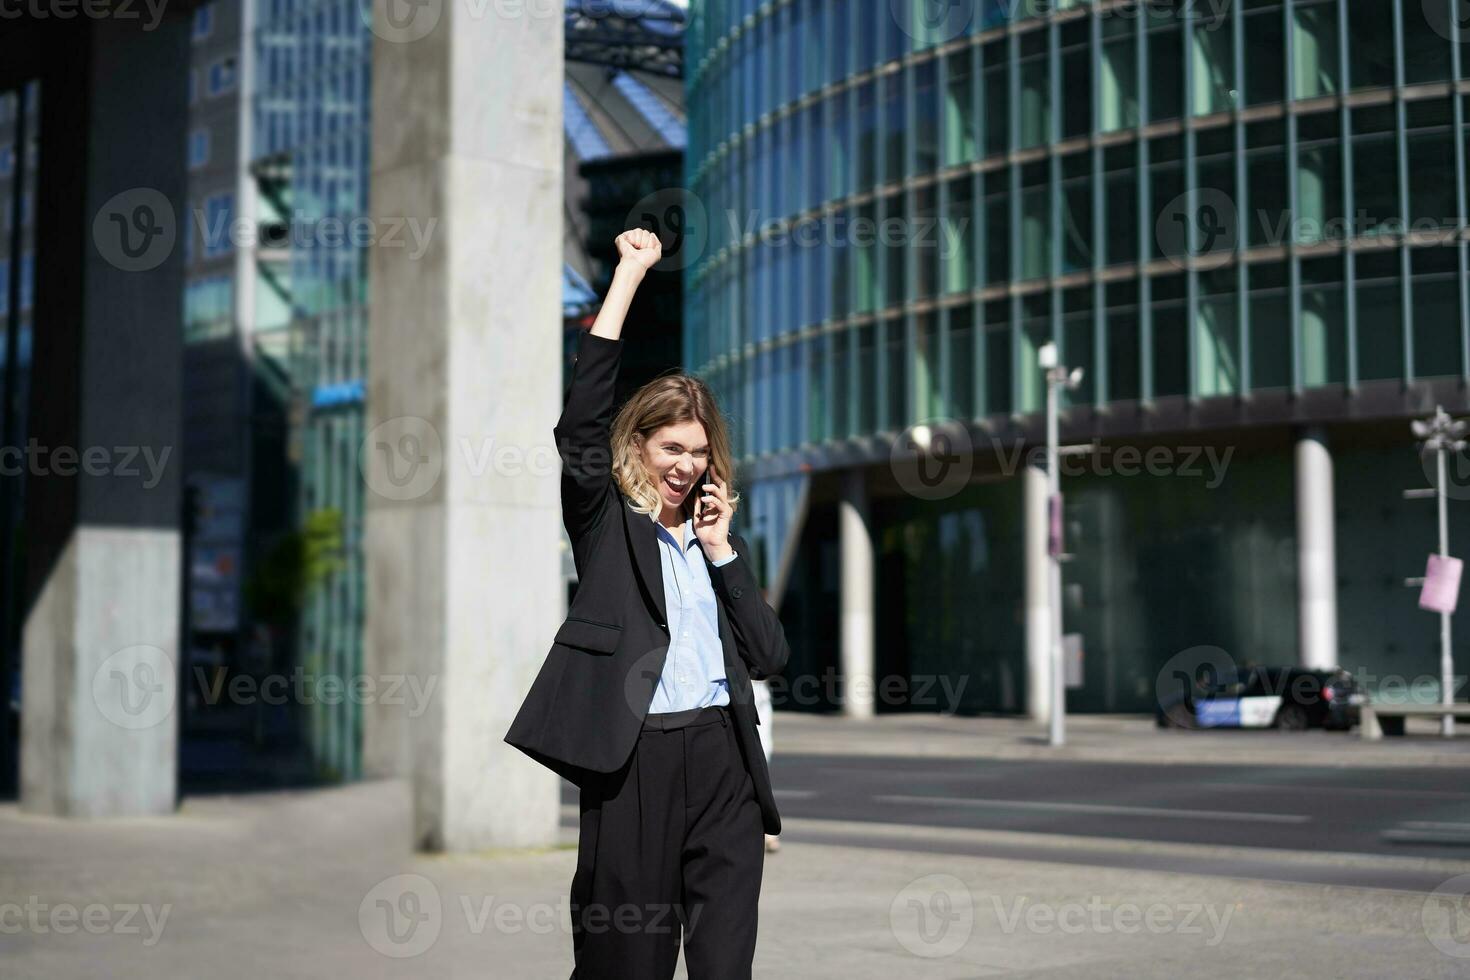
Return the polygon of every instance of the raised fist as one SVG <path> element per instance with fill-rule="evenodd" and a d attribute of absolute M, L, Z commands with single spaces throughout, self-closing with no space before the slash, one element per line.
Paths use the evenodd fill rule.
<path fill-rule="evenodd" d="M 656 264 L 662 257 L 661 244 L 657 236 L 650 231 L 640 228 L 634 228 L 620 234 L 615 241 L 621 262 L 633 264 L 646 271 Z"/>

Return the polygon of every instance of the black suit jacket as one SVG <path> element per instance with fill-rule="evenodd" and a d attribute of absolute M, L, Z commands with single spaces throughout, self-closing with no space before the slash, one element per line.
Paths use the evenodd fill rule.
<path fill-rule="evenodd" d="M 583 333 L 563 411 L 553 433 L 564 465 L 561 483 L 563 517 L 572 545 L 580 582 L 567 617 L 504 740 L 581 787 L 591 774 L 616 772 L 630 759 L 663 668 L 670 641 L 655 523 L 648 514 L 635 512 L 611 476 L 610 430 L 614 409 L 614 389 L 623 342 Z M 733 722 L 745 765 L 751 776 L 766 833 L 778 834 L 781 826 L 758 733 L 750 680 L 780 673 L 790 654 L 780 621 L 765 600 L 747 561 L 751 554 L 744 541 L 732 533 L 731 542 L 739 557 L 719 567 L 706 563 L 718 602 L 718 620 Z"/>

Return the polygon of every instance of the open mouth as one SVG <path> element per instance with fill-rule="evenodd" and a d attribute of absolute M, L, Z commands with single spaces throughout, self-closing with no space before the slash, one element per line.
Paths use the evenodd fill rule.
<path fill-rule="evenodd" d="M 688 489 L 690 485 L 690 481 L 686 480 L 681 480 L 671 475 L 665 477 L 664 483 L 673 497 L 681 497 Z"/>

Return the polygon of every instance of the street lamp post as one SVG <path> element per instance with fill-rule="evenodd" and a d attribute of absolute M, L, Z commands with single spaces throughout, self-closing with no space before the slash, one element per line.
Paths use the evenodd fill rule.
<path fill-rule="evenodd" d="M 1452 420 L 1441 406 L 1437 406 L 1435 415 L 1428 420 L 1413 421 L 1413 433 L 1423 441 L 1423 451 L 1436 453 L 1437 473 L 1436 490 L 1438 513 L 1439 556 L 1449 558 L 1446 484 L 1447 470 L 1446 453 L 1463 451 L 1468 444 L 1464 438 L 1470 422 Z M 1444 704 L 1452 704 L 1454 696 L 1452 647 L 1451 642 L 1451 615 L 1448 611 L 1440 610 L 1441 652 L 1441 697 Z M 1443 737 L 1451 737 L 1454 733 L 1455 720 L 1453 714 L 1445 714 L 1440 722 Z"/>
<path fill-rule="evenodd" d="M 1056 345 L 1049 341 L 1038 350 L 1038 364 L 1044 372 L 1047 386 L 1046 401 L 1046 465 L 1048 484 L 1048 543 L 1049 577 L 1048 588 L 1050 629 L 1051 705 L 1049 724 L 1049 745 L 1060 746 L 1065 742 L 1065 680 L 1062 624 L 1061 529 L 1062 523 L 1059 462 L 1060 451 L 1058 438 L 1060 389 L 1074 390 L 1082 383 L 1083 369 L 1077 368 L 1070 370 L 1059 364 Z"/>

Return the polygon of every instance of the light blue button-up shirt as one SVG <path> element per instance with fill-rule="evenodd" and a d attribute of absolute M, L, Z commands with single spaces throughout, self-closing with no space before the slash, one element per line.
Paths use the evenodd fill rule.
<path fill-rule="evenodd" d="M 683 545 L 655 517 L 654 521 L 658 538 L 669 635 L 669 648 L 664 667 L 648 711 L 652 713 L 670 712 L 730 703 L 718 623 L 717 600 L 691 518 L 683 525 Z M 720 566 L 732 561 L 734 554 L 713 564 Z"/>

